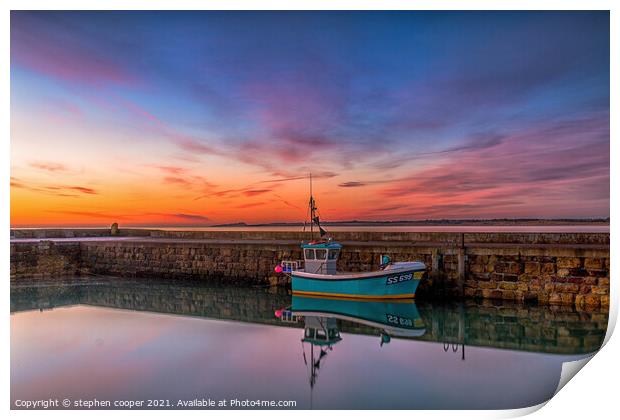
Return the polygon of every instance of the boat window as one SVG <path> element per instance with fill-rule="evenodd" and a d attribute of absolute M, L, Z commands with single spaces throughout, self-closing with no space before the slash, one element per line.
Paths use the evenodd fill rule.
<path fill-rule="evenodd" d="M 330 260 L 334 260 L 338 258 L 338 256 L 339 250 L 335 249 L 330 249 L 329 252 L 329 258 Z"/>
<path fill-rule="evenodd" d="M 325 260 L 327 255 L 327 250 L 325 249 L 317 249 L 315 250 L 316 254 L 316 259 L 319 260 Z"/>
<path fill-rule="evenodd" d="M 314 249 L 305 249 L 305 259 L 310 260 L 314 259 L 315 257 L 314 253 Z"/>

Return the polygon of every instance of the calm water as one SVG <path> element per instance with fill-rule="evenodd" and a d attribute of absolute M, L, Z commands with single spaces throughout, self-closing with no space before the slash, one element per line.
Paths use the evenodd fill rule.
<path fill-rule="evenodd" d="M 563 363 L 585 357 L 599 349 L 605 334 L 607 313 L 576 312 L 571 308 L 551 308 L 485 303 L 445 304 L 424 302 L 374 303 L 370 304 L 309 299 L 293 300 L 287 291 L 254 288 L 208 287 L 175 283 L 118 281 L 108 278 L 93 281 L 11 286 L 11 392 L 13 408 L 16 400 L 58 399 L 137 400 L 162 399 L 174 406 L 182 399 L 295 400 L 297 409 L 393 409 L 493 409 L 531 406 L 549 399 L 557 388 Z"/>

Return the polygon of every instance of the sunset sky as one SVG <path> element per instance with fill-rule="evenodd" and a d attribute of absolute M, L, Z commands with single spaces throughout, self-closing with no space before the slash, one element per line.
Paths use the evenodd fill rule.
<path fill-rule="evenodd" d="M 113 221 L 123 225 L 204 225 L 233 222 L 303 221 L 306 213 L 309 171 L 313 174 L 315 195 L 323 220 L 401 220 L 449 218 L 545 218 L 609 217 L 609 13 L 603 12 L 11 12 L 11 226 L 109 226 Z"/>

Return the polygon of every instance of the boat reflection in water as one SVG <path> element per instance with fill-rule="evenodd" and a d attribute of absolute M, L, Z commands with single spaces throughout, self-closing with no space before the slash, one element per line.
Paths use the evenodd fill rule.
<path fill-rule="evenodd" d="M 382 335 L 388 337 L 392 336 L 399 337 L 418 337 L 425 334 L 425 327 L 415 303 L 412 299 L 402 300 L 370 301 L 366 300 L 317 298 L 311 297 L 293 296 L 290 310 L 293 316 L 332 318 L 348 321 L 376 328 L 382 331 Z"/>
<path fill-rule="evenodd" d="M 309 379 L 311 390 L 314 388 L 321 365 L 337 343 L 342 341 L 338 321 L 352 322 L 378 329 L 380 333 L 380 346 L 389 343 L 392 337 L 410 338 L 423 336 L 426 331 L 424 323 L 413 300 L 395 300 L 375 301 L 346 299 L 348 300 L 296 296 L 292 296 L 292 306 L 276 311 L 275 315 L 284 322 L 304 323 L 304 332 L 302 340 L 303 356 L 304 362 L 309 369 Z"/>

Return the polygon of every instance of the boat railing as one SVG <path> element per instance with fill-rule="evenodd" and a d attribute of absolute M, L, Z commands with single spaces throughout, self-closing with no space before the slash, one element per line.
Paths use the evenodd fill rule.
<path fill-rule="evenodd" d="M 290 273 L 293 271 L 297 271 L 303 269 L 304 265 L 304 264 L 303 260 L 282 260 L 281 265 L 283 274 L 284 273 Z"/>
<path fill-rule="evenodd" d="M 303 320 L 303 316 L 294 315 L 292 311 L 288 310 L 284 310 L 280 312 L 280 317 L 279 317 L 282 322 L 293 323 L 297 323 Z"/>

